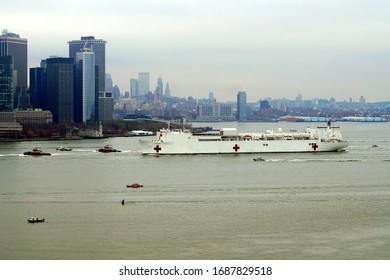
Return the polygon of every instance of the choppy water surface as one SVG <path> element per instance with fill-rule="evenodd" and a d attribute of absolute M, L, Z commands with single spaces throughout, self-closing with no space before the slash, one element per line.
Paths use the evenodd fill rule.
<path fill-rule="evenodd" d="M 390 259 L 390 123 L 338 123 L 350 145 L 347 152 L 304 154 L 162 156 L 141 156 L 138 138 L 114 138 L 98 140 L 0 143 L 0 259 Z M 207 123 L 215 128 L 236 126 L 243 131 L 255 131 L 281 127 L 285 129 L 302 129 L 308 124 L 286 123 Z M 22 154 L 36 146 L 54 155 L 48 157 L 29 157 Z M 116 154 L 102 154 L 95 151 L 105 144 L 110 144 L 123 151 Z M 47 222 L 40 224 L 28 224 L 26 220 L 31 216 L 43 217 Z M 140 182 L 145 187 L 138 189 L 127 189 L 126 184 Z M 55 151 L 59 145 L 73 147 L 71 152 Z M 266 161 L 254 162 L 252 158 L 262 156 Z"/>

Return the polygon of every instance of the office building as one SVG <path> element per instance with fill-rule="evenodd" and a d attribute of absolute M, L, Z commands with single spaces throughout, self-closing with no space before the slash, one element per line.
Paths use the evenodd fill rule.
<path fill-rule="evenodd" d="M 137 79 L 130 79 L 130 98 L 135 98 L 139 97 L 139 84 Z"/>
<path fill-rule="evenodd" d="M 197 105 L 197 120 L 202 121 L 232 121 L 233 119 L 233 109 L 231 104 L 219 103 L 214 102 L 210 104 L 207 104 Z"/>
<path fill-rule="evenodd" d="M 236 118 L 237 116 L 237 121 L 246 121 L 247 119 L 247 97 L 245 92 L 244 91 L 240 91 L 237 95 L 237 113 Z"/>
<path fill-rule="evenodd" d="M 45 101 L 46 93 L 46 66 L 44 67 L 37 67 L 31 68 L 29 69 L 30 75 L 30 103 L 33 109 L 41 108 L 46 108 L 46 99 Z"/>
<path fill-rule="evenodd" d="M 17 34 L 8 32 L 8 30 L 3 30 L 0 36 L 0 56 L 13 56 L 13 67 L 15 71 L 14 80 L 14 91 L 18 86 L 20 92 L 26 92 L 27 86 L 27 39 L 22 38 Z M 14 108 L 18 107 L 19 96 L 14 92 Z"/>
<path fill-rule="evenodd" d="M 158 77 L 156 91 L 156 95 L 157 93 L 159 94 L 159 98 L 158 98 L 160 101 L 164 92 L 164 88 L 162 78 L 160 77 Z"/>
<path fill-rule="evenodd" d="M 53 116 L 53 121 L 58 123 L 65 122 L 74 122 L 74 62 L 72 58 L 48 58 L 46 61 L 47 66 L 46 71 L 46 92 L 47 94 L 44 98 L 47 104 L 46 109 L 50 110 Z"/>
<path fill-rule="evenodd" d="M 171 97 L 171 95 L 169 83 L 166 83 L 165 92 L 164 96 L 167 97 Z"/>
<path fill-rule="evenodd" d="M 105 67 L 106 63 L 105 61 L 106 55 L 105 56 L 106 50 L 106 44 L 107 42 L 101 39 L 97 39 L 93 36 L 85 36 L 78 40 L 73 40 L 68 42 L 69 46 L 69 57 L 72 58 L 76 61 L 76 54 L 84 49 L 88 48 L 89 50 L 95 54 L 95 64 L 98 68 L 98 72 L 97 76 L 98 80 L 98 92 L 105 91 L 105 77 L 106 71 Z"/>
<path fill-rule="evenodd" d="M 99 104 L 99 108 L 98 112 L 99 116 L 98 120 L 101 122 L 108 122 L 113 120 L 114 110 L 114 99 L 111 92 L 100 92 L 99 95 L 99 101 L 98 99 Z"/>
<path fill-rule="evenodd" d="M 5 56 L 10 55 L 14 57 L 14 68 L 17 72 L 17 78 L 16 87 L 22 87 L 27 88 L 27 39 L 22 38 L 17 34 L 13 33 L 9 33 L 7 30 L 3 30 L 0 36 L 0 56 Z"/>
<path fill-rule="evenodd" d="M 110 73 L 106 73 L 105 76 L 105 92 L 110 92 L 112 93 L 114 88 L 113 81 Z"/>
<path fill-rule="evenodd" d="M 143 96 L 147 95 L 150 89 L 150 74 L 145 72 L 142 72 L 138 74 L 138 88 L 139 96 Z"/>
<path fill-rule="evenodd" d="M 97 110 L 98 104 L 97 100 L 98 96 L 98 92 L 96 84 L 98 79 L 97 74 L 98 70 L 95 66 L 95 54 L 88 49 L 84 49 L 84 50 L 76 53 L 75 72 L 75 97 L 74 101 L 75 109 L 75 121 L 84 123 L 89 122 L 93 122 L 97 120 Z"/>
<path fill-rule="evenodd" d="M 9 55 L 7 56 L 0 56 L 0 111 L 12 111 L 14 108 L 14 74 L 13 63 L 14 57 Z"/>

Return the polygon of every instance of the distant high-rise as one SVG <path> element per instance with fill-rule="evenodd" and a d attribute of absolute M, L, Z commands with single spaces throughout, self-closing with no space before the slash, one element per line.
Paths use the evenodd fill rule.
<path fill-rule="evenodd" d="M 96 82 L 95 78 L 98 71 L 95 67 L 95 54 L 87 49 L 76 53 L 76 64 L 75 97 L 75 122 L 93 122 L 97 120 L 97 104 L 98 92 L 96 86 Z"/>
<path fill-rule="evenodd" d="M 139 95 L 142 96 L 146 95 L 149 92 L 150 88 L 150 74 L 145 72 L 142 72 L 138 74 L 138 85 Z"/>
<path fill-rule="evenodd" d="M 139 97 L 139 84 L 137 79 L 130 79 L 130 98 L 135 98 Z"/>
<path fill-rule="evenodd" d="M 169 83 L 166 83 L 165 92 L 165 97 L 171 97 L 170 86 L 169 88 Z"/>
<path fill-rule="evenodd" d="M 68 42 L 69 46 L 69 57 L 72 58 L 76 61 L 76 53 L 81 51 L 82 49 L 87 48 L 95 54 L 95 65 L 98 66 L 98 91 L 105 91 L 105 47 L 107 42 L 101 39 L 96 39 L 92 36 L 85 36 L 80 38 L 82 40 L 74 40 Z"/>
<path fill-rule="evenodd" d="M 72 58 L 48 58 L 46 61 L 47 68 L 46 69 L 46 98 L 47 108 L 43 108 L 50 110 L 53 116 L 53 121 L 58 123 L 65 122 L 74 122 L 74 63 Z"/>
<path fill-rule="evenodd" d="M 158 77 L 157 83 L 157 87 L 159 91 L 159 92 L 162 96 L 164 92 L 163 82 L 161 77 Z"/>
<path fill-rule="evenodd" d="M 247 120 L 247 99 L 246 92 L 242 91 L 239 91 L 237 95 L 237 121 L 243 121 Z"/>
<path fill-rule="evenodd" d="M 0 56 L 0 111 L 12 111 L 14 108 L 14 77 L 13 61 L 14 57 L 9 55 L 7 56 Z"/>
<path fill-rule="evenodd" d="M 112 94 L 113 90 L 113 81 L 110 73 L 106 73 L 105 76 L 105 91 L 107 92 L 111 92 Z"/>
<path fill-rule="evenodd" d="M 260 111 L 267 109 L 270 109 L 271 107 L 268 101 L 269 100 L 261 100 L 260 103 Z"/>

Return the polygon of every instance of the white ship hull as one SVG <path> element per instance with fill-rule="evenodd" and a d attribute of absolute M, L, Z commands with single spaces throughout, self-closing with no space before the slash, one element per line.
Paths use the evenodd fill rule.
<path fill-rule="evenodd" d="M 306 152 L 331 152 L 344 150 L 349 146 L 347 142 L 342 140 L 340 132 L 335 133 L 330 126 L 326 127 L 309 130 L 303 133 L 275 133 L 271 132 L 263 133 L 241 134 L 236 133 L 232 130 L 221 131 L 220 135 L 192 135 L 189 131 L 175 130 L 161 130 L 156 140 L 139 139 L 143 154 L 172 154 L 235 154 L 258 153 L 283 153 Z"/>

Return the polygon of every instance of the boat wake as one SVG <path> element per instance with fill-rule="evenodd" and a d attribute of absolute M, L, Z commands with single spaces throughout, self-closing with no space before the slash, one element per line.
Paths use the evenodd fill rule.
<path fill-rule="evenodd" d="M 273 162 L 363 162 L 363 160 L 359 159 L 267 159 L 264 161 Z"/>

